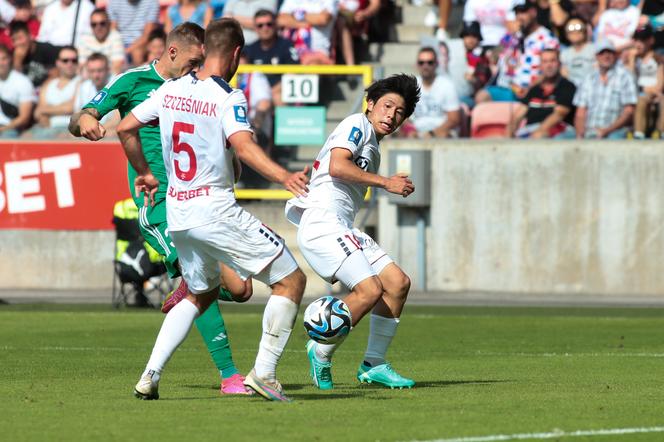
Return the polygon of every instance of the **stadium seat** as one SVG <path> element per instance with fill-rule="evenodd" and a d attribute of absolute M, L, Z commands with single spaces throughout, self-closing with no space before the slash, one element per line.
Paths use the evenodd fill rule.
<path fill-rule="evenodd" d="M 471 138 L 506 138 L 505 133 L 506 127 L 510 120 L 516 103 L 510 102 L 488 102 L 477 104 L 472 111 L 471 118 Z"/>
<path fill-rule="evenodd" d="M 116 202 L 114 207 L 113 222 L 115 226 L 116 236 L 114 256 L 114 272 L 112 286 L 112 307 L 119 308 L 122 304 L 143 307 L 151 307 L 155 308 L 162 303 L 166 295 L 173 290 L 174 284 L 167 274 L 166 268 L 160 255 L 145 241 L 141 235 L 138 223 L 138 210 L 133 200 L 130 198 Z M 133 303 L 128 302 L 132 294 L 134 299 Z M 156 297 L 156 301 L 152 300 Z"/>

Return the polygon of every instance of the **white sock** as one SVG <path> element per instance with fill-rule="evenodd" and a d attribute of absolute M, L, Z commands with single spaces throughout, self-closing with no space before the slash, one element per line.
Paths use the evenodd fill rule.
<path fill-rule="evenodd" d="M 144 377 L 150 370 L 154 371 L 153 381 L 157 382 L 165 365 L 177 348 L 185 339 L 194 321 L 199 315 L 198 308 L 188 300 L 184 299 L 169 311 L 164 320 L 162 326 L 158 335 L 149 360 L 143 375 Z"/>
<path fill-rule="evenodd" d="M 375 314 L 371 314 L 370 319 L 370 333 L 368 341 L 367 349 L 365 353 L 364 360 L 373 366 L 379 365 L 385 363 L 385 356 L 388 348 L 396 332 L 397 327 L 400 321 L 400 318 L 389 318 L 380 316 Z"/>
<path fill-rule="evenodd" d="M 272 295 L 268 300 L 265 309 L 263 319 L 263 332 L 254 368 L 256 375 L 260 378 L 270 381 L 276 380 L 276 367 L 290 336 L 297 314 L 299 306 L 288 298 L 276 295 Z"/>
<path fill-rule="evenodd" d="M 317 359 L 323 362 L 331 362 L 332 357 L 337 348 L 340 346 L 347 336 L 341 340 L 333 344 L 328 344 L 316 343 L 315 352 Z"/>

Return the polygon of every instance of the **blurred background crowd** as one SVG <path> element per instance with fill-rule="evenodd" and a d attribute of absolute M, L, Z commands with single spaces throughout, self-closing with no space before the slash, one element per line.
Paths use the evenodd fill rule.
<path fill-rule="evenodd" d="M 466 0 L 464 4 L 445 0 L 414 0 L 404 4 L 390 0 L 97 0 L 0 0 L 0 138 L 53 140 L 69 138 L 67 127 L 70 115 L 94 97 L 114 76 L 163 56 L 167 32 L 185 20 L 205 26 L 211 20 L 224 16 L 237 18 L 245 31 L 246 45 L 243 62 L 250 64 L 377 64 L 369 45 L 400 41 L 398 29 L 408 11 L 425 10 L 422 20 L 423 35 L 414 57 L 404 51 L 402 57 L 422 86 L 422 98 L 415 113 L 395 136 L 413 138 L 478 137 L 491 136 L 529 138 L 659 138 L 664 128 L 664 110 L 660 110 L 664 85 L 664 0 Z M 268 146 L 273 132 L 273 109 L 281 104 L 280 76 L 253 73 L 240 76 L 238 84 L 246 93 L 252 118 Z M 110 134 L 120 117 L 110 114 L 104 122 Z M 336 78 L 347 83 L 350 89 L 357 89 L 357 78 Z"/>

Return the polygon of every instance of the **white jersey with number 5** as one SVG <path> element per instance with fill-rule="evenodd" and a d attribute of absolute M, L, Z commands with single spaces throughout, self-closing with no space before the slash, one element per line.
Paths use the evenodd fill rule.
<path fill-rule="evenodd" d="M 329 137 L 314 162 L 312 175 L 309 187 L 309 192 L 306 196 L 293 198 L 288 201 L 286 207 L 286 216 L 292 222 L 298 226 L 303 209 L 312 208 L 323 208 L 334 212 L 348 224 L 352 225 L 353 221 L 363 202 L 367 189 L 367 185 L 351 183 L 332 177 L 329 172 L 331 153 L 334 148 L 341 148 L 349 150 L 352 154 L 352 161 L 359 167 L 368 172 L 377 173 L 380 163 L 380 152 L 378 142 L 372 125 L 364 113 L 358 113 L 345 118 L 336 128 Z"/>
<path fill-rule="evenodd" d="M 167 192 L 167 220 L 170 231 L 186 230 L 213 222 L 223 215 L 224 210 L 236 203 L 233 191 L 234 179 L 232 160 L 232 151 L 227 143 L 227 138 L 239 131 L 252 131 L 247 116 L 247 101 L 241 90 L 232 88 L 220 77 L 211 77 L 200 81 L 193 72 L 188 75 L 165 83 L 147 100 L 131 111 L 141 123 L 149 123 L 159 119 L 164 160 L 169 180 Z"/>

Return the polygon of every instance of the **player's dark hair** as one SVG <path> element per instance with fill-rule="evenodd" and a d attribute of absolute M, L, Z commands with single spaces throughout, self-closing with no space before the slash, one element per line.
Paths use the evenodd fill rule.
<path fill-rule="evenodd" d="M 259 9 L 254 15 L 254 20 L 264 16 L 268 16 L 272 18 L 273 19 L 276 17 L 274 13 L 274 12 L 271 11 L 266 9 Z"/>
<path fill-rule="evenodd" d="M 11 58 L 12 56 L 12 52 L 8 47 L 3 44 L 0 44 L 0 53 L 4 53 L 7 56 Z"/>
<path fill-rule="evenodd" d="M 104 61 L 108 66 L 109 62 L 108 58 L 105 54 L 98 52 L 94 52 L 87 58 L 86 63 L 92 61 Z"/>
<path fill-rule="evenodd" d="M 20 32 L 24 32 L 30 35 L 29 27 L 28 26 L 26 22 L 22 21 L 12 21 L 9 26 L 10 34 L 10 35 L 14 35 L 16 33 Z"/>
<path fill-rule="evenodd" d="M 225 55 L 230 53 L 237 47 L 244 47 L 245 42 L 242 28 L 237 19 L 225 17 L 218 20 L 212 21 L 208 26 L 205 32 L 205 49 L 207 54 L 214 53 Z"/>
<path fill-rule="evenodd" d="M 401 96 L 404 100 L 405 104 L 405 118 L 411 117 L 420 98 L 420 89 L 414 76 L 402 73 L 393 75 L 387 78 L 379 80 L 370 85 L 366 90 L 367 96 L 367 100 L 376 103 L 383 96 L 389 93 L 394 93 Z"/>
<path fill-rule="evenodd" d="M 168 47 L 172 44 L 177 42 L 187 46 L 200 45 L 203 43 L 205 36 L 205 30 L 197 24 L 192 22 L 183 22 L 168 33 L 166 40 L 166 46 Z"/>
<path fill-rule="evenodd" d="M 427 47 L 423 47 L 418 51 L 418 55 L 427 52 L 432 54 L 434 58 L 435 61 L 437 61 L 438 57 L 437 53 L 435 49 L 429 46 L 425 46 Z"/>

